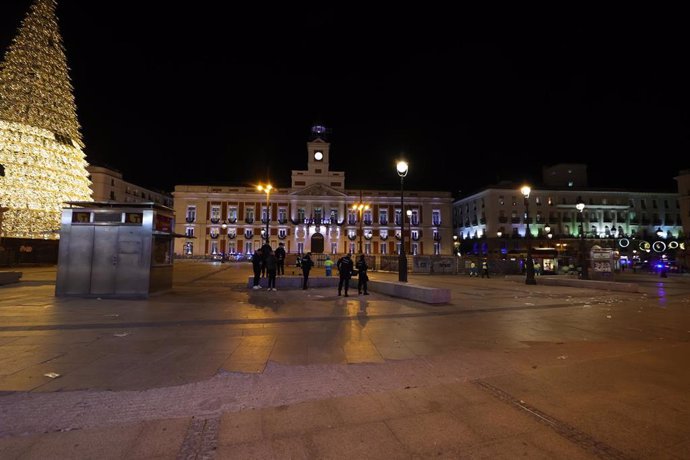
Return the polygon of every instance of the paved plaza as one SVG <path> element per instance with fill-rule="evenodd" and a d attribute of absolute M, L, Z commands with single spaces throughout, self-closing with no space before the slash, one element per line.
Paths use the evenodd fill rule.
<path fill-rule="evenodd" d="M 328 459 L 498 458 L 579 459 L 690 458 L 690 277 L 674 276 L 664 279 L 643 274 L 627 275 L 624 280 L 640 284 L 640 293 L 525 284 L 497 277 L 485 279 L 454 275 L 409 275 L 410 284 L 448 288 L 453 293 L 450 304 L 433 306 L 374 293 L 369 296 L 338 297 L 336 288 L 258 291 L 246 288 L 249 264 L 176 262 L 174 290 L 139 300 L 54 298 L 56 267 L 22 267 L 22 282 L 0 287 L 0 459 L 174 459 L 287 458 Z M 370 273 L 372 279 L 394 281 L 398 274 Z"/>

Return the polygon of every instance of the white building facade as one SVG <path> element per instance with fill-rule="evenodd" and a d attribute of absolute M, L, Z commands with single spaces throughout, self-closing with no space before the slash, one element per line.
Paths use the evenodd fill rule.
<path fill-rule="evenodd" d="M 307 170 L 292 170 L 290 188 L 272 190 L 269 194 L 250 187 L 176 185 L 174 193 L 176 220 L 175 233 L 188 235 L 175 241 L 176 256 L 199 257 L 210 257 L 217 254 L 251 254 L 264 243 L 264 235 L 268 227 L 269 243 L 275 249 L 282 241 L 287 252 L 299 254 L 310 252 L 317 254 L 365 253 L 371 255 L 398 255 L 401 240 L 400 217 L 405 216 L 404 235 L 406 253 L 414 255 L 451 255 L 453 250 L 451 210 L 452 198 L 449 192 L 419 191 L 404 191 L 404 211 L 402 213 L 400 190 L 346 189 L 344 171 L 330 171 L 330 143 L 318 135 L 307 143 Z M 352 209 L 358 203 L 367 205 L 363 210 Z"/>
<path fill-rule="evenodd" d="M 688 220 L 681 207 L 682 201 L 677 193 L 661 193 L 609 190 L 579 189 L 551 189 L 533 188 L 525 206 L 525 200 L 520 191 L 521 184 L 500 184 L 455 201 L 453 207 L 453 217 L 457 251 L 463 255 L 508 260 L 524 259 L 528 243 L 526 238 L 528 223 L 531 236 L 529 244 L 536 249 L 533 253 L 550 255 L 537 263 L 548 264 L 553 271 L 578 260 L 579 251 L 589 251 L 594 245 L 614 249 L 623 266 L 645 261 L 666 260 L 677 262 L 680 267 L 686 268 L 684 220 Z M 580 201 L 585 204 L 583 211 L 579 212 L 575 205 Z"/>
<path fill-rule="evenodd" d="M 87 170 L 90 175 L 93 201 L 114 201 L 127 203 L 146 202 L 151 202 L 172 208 L 173 206 L 173 199 L 171 195 L 161 192 L 148 189 L 124 180 L 122 174 L 118 171 L 103 166 L 88 165 Z"/>

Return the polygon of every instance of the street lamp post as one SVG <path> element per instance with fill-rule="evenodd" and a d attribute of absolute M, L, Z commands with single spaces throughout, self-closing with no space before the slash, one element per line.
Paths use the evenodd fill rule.
<path fill-rule="evenodd" d="M 270 235 L 269 234 L 270 212 L 270 194 L 273 189 L 272 184 L 263 185 L 261 184 L 257 186 L 258 191 L 266 193 L 266 219 L 265 240 L 266 244 L 269 244 L 269 239 Z"/>
<path fill-rule="evenodd" d="M 401 244 L 399 254 L 399 282 L 407 282 L 407 261 L 405 249 L 404 222 L 405 215 L 404 208 L 404 178 L 407 174 L 409 169 L 407 161 L 401 160 L 397 162 L 396 168 L 401 181 L 401 205 L 400 220 L 401 234 L 400 238 Z"/>
<path fill-rule="evenodd" d="M 228 244 L 227 240 L 222 242 L 223 247 L 223 251 L 221 253 L 221 263 L 224 263 L 227 259 L 227 254 L 228 250 L 226 246 L 224 246 Z M 227 236 L 227 232 L 228 224 L 224 222 L 225 223 L 221 224 L 221 228 L 225 233 Z M 222 233 L 221 236 L 222 238 Z"/>
<path fill-rule="evenodd" d="M 369 209 L 369 206 L 359 202 L 354 205 L 352 209 L 358 212 L 359 226 L 359 253 L 363 255 L 363 245 L 362 241 L 363 233 L 363 212 Z"/>
<path fill-rule="evenodd" d="M 532 257 L 532 249 L 531 234 L 529 224 L 529 196 L 531 192 L 531 188 L 525 184 L 520 190 L 524 197 L 525 215 L 526 229 L 527 249 L 526 272 L 526 278 L 525 283 L 529 285 L 536 285 L 536 282 L 534 270 L 534 265 Z"/>
<path fill-rule="evenodd" d="M 580 225 L 580 242 L 579 259 L 579 263 L 581 267 L 581 273 L 582 279 L 589 279 L 588 271 L 586 253 L 585 237 L 584 230 L 584 216 L 583 211 L 585 207 L 585 203 L 582 198 L 578 196 L 576 205 L 576 209 L 579 211 Z"/>

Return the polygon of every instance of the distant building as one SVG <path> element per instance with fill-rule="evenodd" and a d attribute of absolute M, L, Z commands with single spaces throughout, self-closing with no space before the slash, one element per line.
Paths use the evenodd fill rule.
<path fill-rule="evenodd" d="M 690 249 L 690 241 L 687 236 L 690 235 L 690 169 L 680 171 L 678 176 L 674 179 L 677 181 L 679 205 L 680 207 L 680 215 L 682 218 L 683 230 L 686 238 L 685 241 L 686 248 Z M 685 267 L 690 267 L 690 258 L 686 250 L 685 259 Z"/>
<path fill-rule="evenodd" d="M 360 251 L 373 255 L 398 255 L 400 244 L 400 190 L 346 189 L 345 172 L 329 170 L 330 145 L 322 128 L 317 126 L 312 129 L 313 136 L 307 143 L 307 170 L 292 170 L 290 188 L 276 190 L 267 195 L 254 187 L 238 186 L 206 186 L 177 185 L 174 192 L 176 216 L 176 233 L 189 235 L 188 239 L 178 238 L 175 244 L 175 252 L 179 255 L 202 257 L 223 253 L 251 253 L 262 245 L 268 216 L 269 243 L 274 249 L 281 241 L 289 253 L 341 254 L 348 252 L 355 254 Z M 405 215 L 410 214 L 405 223 L 405 246 L 408 254 L 426 255 L 431 254 L 452 255 L 451 194 L 446 192 L 404 190 Z M 352 208 L 357 203 L 367 204 L 369 208 L 359 211 Z M 270 209 L 267 214 L 267 196 Z"/>
<path fill-rule="evenodd" d="M 146 202 L 151 202 L 168 207 L 173 208 L 173 200 L 172 195 L 164 192 L 151 190 L 129 182 L 125 181 L 122 174 L 116 170 L 101 166 L 89 165 L 87 168 L 92 183 L 93 201 L 114 201 L 127 203 Z"/>
<path fill-rule="evenodd" d="M 643 255 L 640 248 L 631 249 L 617 247 L 617 242 L 620 238 L 655 240 L 682 240 L 688 232 L 683 227 L 683 216 L 689 221 L 690 194 L 680 198 L 678 193 L 668 192 L 640 192 L 624 190 L 611 190 L 569 186 L 567 171 L 571 171 L 574 183 L 587 183 L 586 168 L 570 168 L 578 165 L 559 165 L 544 169 L 544 183 L 556 178 L 561 187 L 534 186 L 529 197 L 529 224 L 533 247 L 551 248 L 565 252 L 577 250 L 580 236 L 586 238 L 588 247 L 594 244 L 611 247 L 630 257 Z M 454 234 L 457 238 L 459 251 L 463 254 L 487 255 L 504 258 L 509 254 L 524 254 L 526 246 L 526 224 L 524 198 L 519 190 L 522 184 L 503 182 L 457 200 L 453 205 Z M 686 183 L 686 193 L 690 193 L 690 175 L 677 178 L 680 184 Z M 575 208 L 579 198 L 586 204 L 582 214 Z M 683 212 L 681 203 L 685 203 Z"/>

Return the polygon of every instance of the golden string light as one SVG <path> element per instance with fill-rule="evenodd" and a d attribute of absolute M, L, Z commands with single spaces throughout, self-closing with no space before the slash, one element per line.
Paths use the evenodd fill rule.
<path fill-rule="evenodd" d="M 9 208 L 3 218 L 3 236 L 22 238 L 56 238 L 60 223 L 61 209 L 65 201 L 91 201 L 90 183 L 73 93 L 67 63 L 55 13 L 55 0 L 35 0 L 6 53 L 0 70 L 0 169 L 0 205 Z"/>

